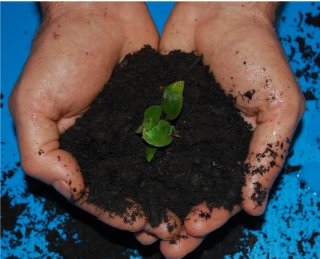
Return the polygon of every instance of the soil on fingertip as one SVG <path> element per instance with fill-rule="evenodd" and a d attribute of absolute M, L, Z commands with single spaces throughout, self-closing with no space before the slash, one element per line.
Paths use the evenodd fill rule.
<path fill-rule="evenodd" d="M 237 204 L 241 204 L 241 191 L 246 170 L 244 163 L 252 133 L 249 126 L 242 118 L 239 112 L 234 106 L 234 99 L 230 96 L 225 95 L 206 66 L 202 64 L 200 57 L 194 54 L 175 51 L 164 56 L 147 46 L 138 52 L 127 56 L 115 69 L 111 78 L 84 116 L 76 121 L 75 125 L 60 137 L 62 148 L 73 154 L 78 161 L 85 180 L 85 184 L 89 189 L 88 202 L 94 204 L 118 215 L 123 215 L 132 204 L 131 200 L 141 205 L 142 209 L 152 226 L 156 226 L 163 221 L 167 221 L 167 210 L 173 211 L 182 221 L 194 205 L 206 202 L 209 209 L 223 207 L 230 210 Z M 185 81 L 183 112 L 173 124 L 181 137 L 175 139 L 170 146 L 159 149 L 151 163 L 147 162 L 145 156 L 145 142 L 135 132 L 142 122 L 145 108 L 160 104 L 164 86 L 179 80 Z M 140 212 L 127 216 L 123 219 L 129 222 L 140 216 Z"/>

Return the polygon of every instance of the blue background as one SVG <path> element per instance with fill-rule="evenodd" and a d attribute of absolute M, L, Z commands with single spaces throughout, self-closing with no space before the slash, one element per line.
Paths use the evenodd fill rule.
<path fill-rule="evenodd" d="M 11 199 L 11 206 L 22 204 L 27 206 L 18 218 L 16 231 L 22 232 L 22 237 L 18 245 L 11 245 L 16 237 L 9 231 L 3 230 L 1 239 L 2 257 L 34 258 L 42 256 L 35 250 L 35 245 L 40 246 L 47 256 L 58 257 L 58 255 L 47 250 L 48 243 L 41 231 L 46 228 L 57 228 L 62 237 L 64 235 L 63 224 L 69 215 L 61 213 L 55 215 L 53 220 L 48 221 L 48 212 L 44 207 L 44 198 L 36 197 L 26 190 L 25 176 L 21 168 L 16 168 L 13 176 L 9 178 L 5 177 L 9 169 L 14 167 L 16 163 L 20 161 L 14 129 L 7 106 L 7 101 L 11 91 L 21 72 L 30 51 L 34 35 L 41 22 L 41 16 L 37 3 L 1 3 L 1 92 L 4 96 L 2 100 L 1 117 L 1 197 L 8 195 Z M 245 230 L 248 236 L 251 232 L 259 238 L 251 250 L 249 256 L 255 258 L 266 258 L 267 254 L 271 258 L 287 258 L 292 255 L 296 258 L 320 258 L 320 235 L 316 236 L 314 245 L 304 241 L 320 228 L 320 116 L 318 100 L 307 100 L 307 109 L 304 115 L 300 132 L 294 144 L 294 154 L 288 160 L 289 164 L 302 166 L 299 171 L 283 175 L 281 186 L 271 198 L 265 216 L 265 221 L 260 230 Z M 288 56 L 292 55 L 292 46 L 298 48 L 297 42 L 288 41 L 288 35 L 293 39 L 299 36 L 306 38 L 306 42 L 319 54 L 320 27 L 308 26 L 301 18 L 300 13 L 304 16 L 308 12 L 319 15 L 320 3 L 296 3 L 285 3 L 281 15 L 277 27 L 279 37 Z M 174 4 L 170 2 L 162 3 L 148 3 L 149 9 L 160 34 Z M 310 64 L 310 71 L 319 74 L 319 66 L 316 66 L 312 59 L 303 58 L 298 51 L 289 62 L 294 72 Z M 319 80 L 311 80 L 303 76 L 298 78 L 303 91 L 312 90 L 313 94 L 320 99 Z M 36 224 L 35 230 L 28 234 L 24 228 L 31 224 Z M 297 244 L 301 243 L 305 254 L 301 254 Z M 306 188 L 301 188 L 301 181 L 306 181 Z M 240 257 L 240 252 L 232 258 Z M 307 37 L 308 33 L 313 37 Z"/>

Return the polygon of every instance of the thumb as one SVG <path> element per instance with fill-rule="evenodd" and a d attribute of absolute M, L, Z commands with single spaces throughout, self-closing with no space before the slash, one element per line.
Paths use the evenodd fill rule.
<path fill-rule="evenodd" d="M 198 9 L 193 6 L 182 4 L 176 3 L 172 11 L 170 16 L 167 21 L 161 37 L 159 48 L 161 53 L 165 54 L 171 51 L 176 50 L 180 50 L 186 52 L 190 52 L 195 51 L 195 47 L 194 34 L 197 23 L 196 21 L 199 19 L 198 14 Z"/>
<path fill-rule="evenodd" d="M 298 122 L 302 115 L 304 102 L 295 101 L 297 112 L 293 111 L 292 107 L 288 110 L 285 109 L 274 116 L 274 120 L 263 122 L 256 127 L 251 141 L 247 160 L 248 166 L 248 172 L 246 176 L 246 183 L 242 190 L 243 199 L 242 208 L 248 213 L 255 216 L 261 215 L 265 210 L 267 203 L 269 192 L 283 165 L 287 154 L 293 133 Z"/>
<path fill-rule="evenodd" d="M 78 199 L 84 191 L 84 182 L 77 162 L 72 155 L 59 148 L 59 131 L 56 118 L 47 116 L 39 111 L 38 102 L 21 100 L 20 94 L 14 91 L 9 101 L 9 107 L 15 122 L 18 140 L 22 166 L 24 170 L 28 175 L 48 184 L 53 186 L 59 192 L 68 199 Z"/>

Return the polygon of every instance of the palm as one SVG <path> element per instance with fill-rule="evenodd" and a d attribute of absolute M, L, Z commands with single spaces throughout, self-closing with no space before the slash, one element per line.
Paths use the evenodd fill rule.
<path fill-rule="evenodd" d="M 292 134 L 303 110 L 301 103 L 301 93 L 287 63 L 271 23 L 263 18 L 258 18 L 248 21 L 246 16 L 243 20 L 229 16 L 227 24 L 213 23 L 205 23 L 198 28 L 195 39 L 197 48 L 204 56 L 204 61 L 209 64 L 217 79 L 228 94 L 232 94 L 236 99 L 236 105 L 240 110 L 244 118 L 253 126 L 254 134 L 250 146 L 247 160 L 251 174 L 247 178 L 247 184 L 243 190 L 244 199 L 243 208 L 252 214 L 259 215 L 264 211 L 267 197 L 259 197 L 259 201 L 252 199 L 255 194 L 257 183 L 262 185 L 265 195 L 272 184 L 275 177 L 283 164 Z M 214 31 L 215 33 L 213 38 L 204 37 L 204 34 L 209 34 Z"/>
<path fill-rule="evenodd" d="M 82 115 L 89 107 L 111 75 L 114 66 L 128 53 L 138 50 L 146 44 L 150 45 L 154 48 L 158 48 L 158 35 L 144 4 L 139 3 L 135 4 L 98 3 L 89 4 L 56 3 L 48 7 L 58 7 L 55 12 L 46 15 L 49 11 L 45 9 L 45 18 L 37 37 L 33 45 L 32 51 L 21 77 L 10 98 L 10 109 L 15 121 L 18 135 L 22 164 L 25 170 L 29 175 L 55 187 L 62 194 L 69 199 L 75 201 L 76 205 L 98 217 L 104 222 L 115 227 L 132 231 L 137 231 L 146 225 L 146 218 L 138 218 L 133 224 L 126 224 L 122 219 L 111 214 L 86 202 L 86 191 L 80 169 L 74 156 L 59 148 L 59 135 L 74 124 L 76 118 Z M 159 229 L 149 229 L 157 234 L 159 230 L 164 238 L 168 233 Z M 129 214 L 139 206 L 131 207 Z M 139 19 L 134 18 L 139 13 Z"/>
<path fill-rule="evenodd" d="M 45 67 L 45 69 L 40 68 L 39 72 L 42 79 L 50 83 L 50 87 L 42 84 L 37 87 L 37 91 L 42 91 L 46 98 L 39 96 L 31 96 L 30 99 L 37 102 L 42 107 L 47 107 L 48 103 L 52 103 L 52 109 L 46 113 L 50 114 L 56 114 L 58 128 L 60 133 L 72 126 L 76 118 L 84 113 L 101 90 L 104 84 L 108 79 L 113 68 L 119 60 L 120 47 L 115 48 L 105 49 L 105 42 L 109 41 L 100 37 L 104 34 L 105 29 L 96 24 L 94 30 L 84 24 L 79 26 L 79 23 L 85 23 L 85 21 L 75 21 L 73 26 L 67 18 L 62 18 L 55 23 L 51 23 L 42 34 L 40 39 L 34 44 L 33 53 L 28 62 L 28 67 L 35 72 L 35 65 Z M 58 39 L 49 41 L 44 47 L 41 41 L 42 38 L 46 39 L 54 33 Z M 121 47 L 121 33 L 111 40 L 118 42 Z M 74 34 L 81 30 L 81 38 L 75 38 Z M 62 27 L 61 24 L 65 24 L 63 19 L 69 22 L 68 27 Z M 56 29 L 58 23 L 61 29 Z M 52 73 L 45 73 L 48 69 Z M 92 42 L 84 39 L 92 39 Z M 118 56 L 114 54 L 118 52 Z"/>
<path fill-rule="evenodd" d="M 244 4 L 202 3 L 204 4 L 177 4 L 165 28 L 160 45 L 160 49 L 165 52 L 175 49 L 181 49 L 188 52 L 196 51 L 203 56 L 204 63 L 208 65 L 218 81 L 227 94 L 231 94 L 236 100 L 236 105 L 245 120 L 252 125 L 253 135 L 248 152 L 247 161 L 249 168 L 249 173 L 246 178 L 246 184 L 243 188 L 243 199 L 242 208 L 252 215 L 260 215 L 265 209 L 268 191 L 282 166 L 288 149 L 289 143 L 298 122 L 302 115 L 304 107 L 304 101 L 300 90 L 291 71 L 273 28 L 272 19 L 273 11 L 265 11 L 266 6 L 252 3 Z M 204 204 L 200 204 L 192 210 L 184 224 L 188 233 L 199 238 L 190 236 L 188 241 L 180 241 L 174 246 L 167 243 L 162 243 L 162 251 L 168 256 L 175 258 L 188 253 L 198 245 L 205 235 L 220 227 L 233 215 L 241 209 L 237 206 L 231 213 L 223 209 L 213 209 L 210 220 L 203 220 L 197 212 L 208 210 Z M 244 7 L 250 5 L 248 9 Z"/>

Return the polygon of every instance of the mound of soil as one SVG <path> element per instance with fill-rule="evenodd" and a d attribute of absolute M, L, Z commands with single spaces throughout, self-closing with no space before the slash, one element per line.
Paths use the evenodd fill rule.
<path fill-rule="evenodd" d="M 206 201 L 209 207 L 223 207 L 230 209 L 241 202 L 241 190 L 246 170 L 244 163 L 252 133 L 248 124 L 244 122 L 238 111 L 234 106 L 234 98 L 226 95 L 209 72 L 208 68 L 201 63 L 201 58 L 194 54 L 175 51 L 164 56 L 147 46 L 138 52 L 127 56 L 115 69 L 111 78 L 85 115 L 77 120 L 75 126 L 62 135 L 60 140 L 62 148 L 70 152 L 77 158 L 89 192 L 88 201 L 109 211 L 121 215 L 132 205 L 127 198 L 139 203 L 152 226 L 157 226 L 162 220 L 166 220 L 166 213 L 168 209 L 174 212 L 183 220 L 193 206 Z M 163 87 L 178 80 L 185 81 L 183 112 L 174 124 L 181 138 L 176 138 L 170 146 L 158 150 L 151 163 L 147 162 L 145 156 L 145 142 L 134 132 L 142 123 L 145 109 L 151 105 L 157 105 L 161 103 Z"/>

